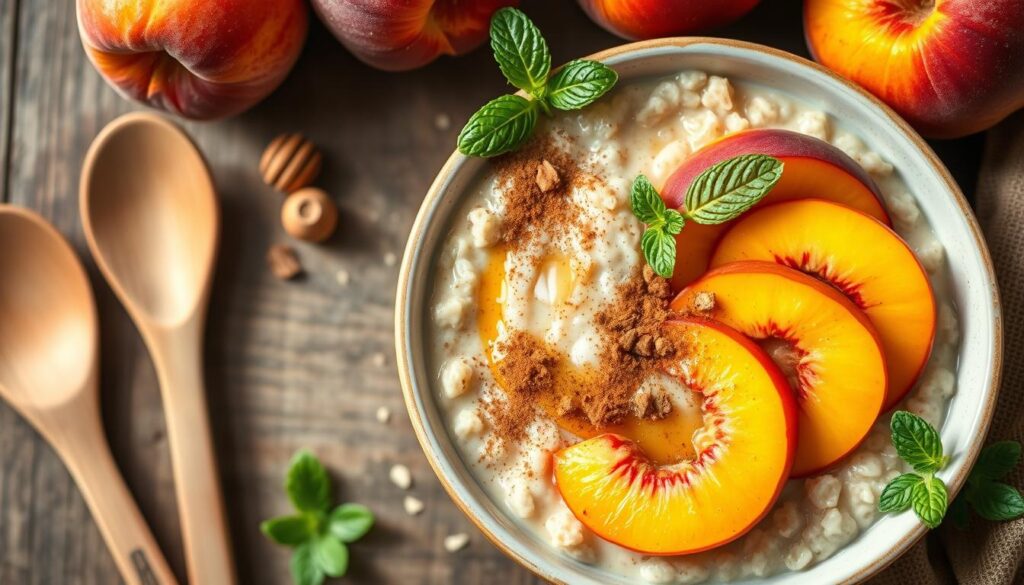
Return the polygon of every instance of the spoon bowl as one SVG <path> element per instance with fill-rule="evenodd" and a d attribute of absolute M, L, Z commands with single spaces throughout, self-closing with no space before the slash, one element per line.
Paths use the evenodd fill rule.
<path fill-rule="evenodd" d="M 106 273 L 116 275 L 111 281 L 123 301 L 131 299 L 130 309 L 164 325 L 179 323 L 191 316 L 205 299 L 217 244 L 218 210 L 214 196 L 214 187 L 203 158 L 189 139 L 178 128 L 161 118 L 146 114 L 135 114 L 120 118 L 106 128 L 96 140 L 87 163 L 88 173 L 83 180 L 83 213 L 97 259 Z"/>
<path fill-rule="evenodd" d="M 101 271 L 139 329 L 152 357 L 161 389 L 190 583 L 233 585 L 236 581 L 207 408 L 202 370 L 202 345 L 204 324 L 219 233 L 219 213 L 214 186 L 203 157 L 184 132 L 161 117 L 146 113 L 131 113 L 112 121 L 95 139 L 85 159 L 80 184 L 80 206 L 87 241 Z"/>
<path fill-rule="evenodd" d="M 0 250 L 11 251 L 0 255 L 0 351 L 0 395 L 31 419 L 37 413 L 79 401 L 94 402 L 98 400 L 95 383 L 97 356 L 97 318 L 88 281 L 76 256 L 54 229 L 29 212 L 0 205 Z"/>
<path fill-rule="evenodd" d="M 97 386 L 98 370 L 98 320 L 93 295 L 86 274 L 73 250 L 51 225 L 34 213 L 0 204 L 0 315 L 0 396 L 22 414 L 49 442 L 73 475 L 126 582 L 133 585 L 173 585 L 176 581 L 114 463 L 102 427 Z"/>

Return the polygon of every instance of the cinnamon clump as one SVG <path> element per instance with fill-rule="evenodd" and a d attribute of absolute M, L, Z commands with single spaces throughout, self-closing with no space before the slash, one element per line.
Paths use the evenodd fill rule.
<path fill-rule="evenodd" d="M 557 147 L 549 139 L 534 142 L 519 151 L 505 155 L 498 159 L 496 172 L 499 186 L 504 187 L 506 208 L 503 223 L 502 242 L 512 246 L 522 246 L 536 233 L 557 233 L 576 221 L 582 212 L 570 196 L 573 187 L 588 186 L 594 178 L 581 172 L 575 160 L 563 149 Z M 584 234 L 585 238 L 593 239 L 593 232 Z"/>
<path fill-rule="evenodd" d="M 505 401 L 491 401 L 484 406 L 496 435 L 507 441 L 517 441 L 521 439 L 528 424 L 534 420 L 536 412 L 535 407 L 540 398 L 553 390 L 555 381 L 555 368 L 560 360 L 558 354 L 541 341 L 524 331 L 515 331 L 505 340 L 499 343 L 497 349 L 503 356 L 494 364 L 505 391 Z"/>

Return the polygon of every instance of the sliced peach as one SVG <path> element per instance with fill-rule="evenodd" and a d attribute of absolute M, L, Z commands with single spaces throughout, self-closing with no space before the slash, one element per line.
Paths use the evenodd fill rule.
<path fill-rule="evenodd" d="M 704 292 L 713 295 L 714 305 L 707 315 L 760 342 L 787 375 L 799 406 L 799 439 L 792 475 L 800 477 L 828 468 L 855 448 L 863 439 L 878 416 L 886 395 L 886 364 L 878 336 L 866 315 L 838 290 L 797 270 L 770 262 L 742 260 L 716 268 L 682 291 L 672 302 L 673 311 L 685 313 L 702 304 L 697 296 Z"/>
<path fill-rule="evenodd" d="M 784 377 L 763 350 L 735 331 L 719 323 L 690 318 L 666 324 L 665 329 L 680 349 L 681 361 L 670 369 L 690 388 L 703 396 L 704 427 L 694 435 L 695 457 L 672 465 L 660 466 L 652 462 L 636 444 L 618 434 L 603 434 L 562 450 L 554 456 L 556 484 L 567 506 L 584 525 L 606 540 L 646 554 L 661 555 L 692 553 L 712 548 L 740 537 L 764 516 L 776 500 L 789 475 L 796 439 L 796 408 Z"/>
<path fill-rule="evenodd" d="M 891 408 L 906 394 L 916 381 L 930 354 L 936 325 L 936 314 L 934 296 L 926 273 L 907 244 L 888 227 L 868 215 L 832 202 L 809 199 L 783 203 L 756 210 L 739 219 L 720 241 L 711 260 L 712 267 L 740 260 L 764 260 L 777 262 L 817 277 L 833 285 L 849 297 L 871 320 L 881 339 L 888 366 L 888 390 L 884 408 Z"/>
<path fill-rule="evenodd" d="M 859 210 L 889 224 L 889 218 L 880 200 L 878 189 L 868 174 L 852 159 L 839 149 L 821 140 L 791 131 L 775 129 L 756 129 L 729 135 L 704 147 L 684 162 L 667 181 L 660 194 L 669 207 L 684 209 L 687 189 L 698 175 L 715 164 L 739 155 L 757 153 L 770 155 L 782 161 L 785 166 L 780 180 L 759 205 L 764 205 L 795 199 L 813 197 L 831 200 Z M 691 223 L 676 237 L 679 254 L 672 281 L 675 290 L 680 290 L 705 272 L 715 244 L 728 224 L 707 226 Z"/>

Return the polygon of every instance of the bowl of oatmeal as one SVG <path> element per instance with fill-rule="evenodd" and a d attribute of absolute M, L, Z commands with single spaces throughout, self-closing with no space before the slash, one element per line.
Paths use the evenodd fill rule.
<path fill-rule="evenodd" d="M 927 145 L 885 105 L 809 61 L 755 44 L 689 37 L 630 44 L 594 55 L 620 73 L 617 87 L 587 110 L 559 113 L 541 123 L 533 140 L 518 152 L 487 160 L 453 155 L 438 175 L 416 219 L 403 260 L 396 305 L 396 342 L 401 380 L 411 420 L 429 461 L 454 501 L 494 544 L 533 572 L 555 583 L 858 582 L 886 567 L 926 532 L 913 513 L 881 515 L 877 501 L 886 483 L 909 469 L 890 443 L 889 424 L 893 410 L 911 411 L 938 428 L 950 463 L 937 474 L 955 495 L 982 445 L 997 393 L 1002 349 L 998 295 L 991 262 L 972 213 L 955 183 Z M 687 225 L 676 238 L 678 259 L 671 277 L 663 278 L 646 265 L 641 245 L 644 226 L 631 211 L 630 190 L 637 175 L 647 176 L 670 208 L 682 206 L 687 186 L 701 170 L 736 153 L 768 153 L 784 163 L 782 178 L 764 202 L 727 225 Z"/>

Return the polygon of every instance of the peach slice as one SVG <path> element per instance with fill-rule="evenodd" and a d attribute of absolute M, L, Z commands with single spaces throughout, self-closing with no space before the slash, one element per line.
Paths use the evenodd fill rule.
<path fill-rule="evenodd" d="M 618 434 L 603 434 L 564 449 L 554 456 L 555 482 L 567 506 L 581 522 L 604 539 L 633 550 L 652 555 L 686 554 L 709 549 L 738 538 L 759 521 L 773 505 L 789 475 L 796 441 L 796 417 L 794 400 L 783 376 L 764 351 L 737 332 L 719 323 L 690 318 L 665 324 L 684 357 L 670 369 L 689 387 L 703 396 L 704 427 L 694 435 L 695 457 L 672 465 L 658 466 L 634 443 Z"/>
<path fill-rule="evenodd" d="M 826 469 L 852 451 L 863 439 L 878 416 L 885 398 L 887 383 L 885 359 L 877 333 L 866 315 L 838 290 L 797 270 L 771 262 L 741 261 L 716 268 L 681 292 L 673 301 L 670 308 L 683 314 L 701 305 L 698 295 L 706 292 L 714 296 L 714 306 L 706 314 L 760 342 L 788 377 L 799 407 L 799 439 L 792 475 L 802 477 Z"/>
<path fill-rule="evenodd" d="M 759 205 L 765 205 L 799 198 L 816 197 L 838 202 L 871 215 L 889 225 L 889 218 L 880 200 L 878 189 L 868 174 L 852 159 L 843 152 L 824 141 L 792 131 L 773 129 L 756 129 L 729 135 L 704 147 L 683 163 L 666 182 L 660 194 L 669 207 L 684 209 L 687 188 L 700 173 L 715 164 L 739 155 L 757 153 L 771 155 L 785 164 L 781 179 Z M 675 290 L 680 290 L 705 272 L 714 246 L 728 224 L 706 226 L 690 222 L 676 238 L 679 252 L 672 283 Z"/>
<path fill-rule="evenodd" d="M 849 297 L 869 318 L 879 334 L 888 364 L 888 391 L 884 409 L 893 407 L 912 387 L 930 355 L 936 324 L 936 310 L 934 298 L 927 274 L 905 242 L 889 228 L 868 215 L 832 202 L 810 199 L 777 204 L 754 211 L 736 221 L 719 242 L 710 264 L 714 267 L 740 260 L 764 260 L 777 262 L 817 277 L 834 286 Z"/>

